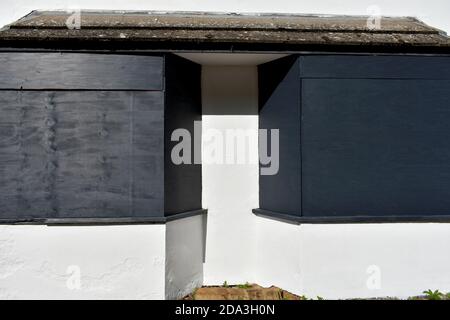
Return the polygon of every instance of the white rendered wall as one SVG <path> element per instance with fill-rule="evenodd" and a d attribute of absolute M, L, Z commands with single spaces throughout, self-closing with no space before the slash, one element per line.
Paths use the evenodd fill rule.
<path fill-rule="evenodd" d="M 204 244 L 206 216 L 195 216 L 169 222 L 165 225 L 81 226 L 6 225 L 0 226 L 0 299 L 175 299 L 183 297 L 202 285 L 203 277 Z"/>
<path fill-rule="evenodd" d="M 414 295 L 420 295 L 426 289 L 438 289 L 445 293 L 450 291 L 450 225 L 446 224 L 353 224 L 330 225 L 297 225 L 261 218 L 258 222 L 258 277 L 263 285 L 277 285 L 293 292 L 314 298 L 318 296 L 338 299 L 347 298 L 382 297 L 390 296 L 404 298 Z"/>
<path fill-rule="evenodd" d="M 165 284 L 166 282 L 165 295 L 166 299 L 177 299 L 185 296 L 203 285 L 203 268 L 206 231 L 206 218 L 205 214 L 191 217 L 168 222 L 166 225 L 166 265 Z"/>
<path fill-rule="evenodd" d="M 256 281 L 255 275 L 256 249 L 256 217 L 250 213 L 252 209 L 258 206 L 258 163 L 232 164 L 208 164 L 203 158 L 202 171 L 203 193 L 203 206 L 208 209 L 208 216 L 206 246 L 205 277 L 205 284 L 222 284 L 225 280 L 229 283 L 242 283 Z M 218 130 L 225 135 L 227 129 L 240 129 L 257 131 L 258 127 L 257 108 L 257 70 L 255 66 L 204 66 L 202 72 L 203 111 L 202 124 L 204 137 L 209 129 Z M 257 142 L 247 148 L 252 153 L 257 154 Z"/>
<path fill-rule="evenodd" d="M 95 226 L 77 226 L 5 225 L 0 227 L 0 299 L 164 299 L 165 253 L 165 225 Z"/>

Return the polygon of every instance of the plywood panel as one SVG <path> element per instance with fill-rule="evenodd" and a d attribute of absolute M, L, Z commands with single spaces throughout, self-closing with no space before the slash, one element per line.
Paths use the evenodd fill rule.
<path fill-rule="evenodd" d="M 0 218 L 60 217 L 115 217 L 154 216 L 163 214 L 163 187 L 164 183 L 163 164 L 163 92 L 128 92 L 14 91 L 0 91 L 0 182 Z"/>
<path fill-rule="evenodd" d="M 302 164 L 303 216 L 361 216 L 450 215 L 450 81 L 446 80 L 320 79 L 307 79 L 302 81 Z"/>
<path fill-rule="evenodd" d="M 260 175 L 260 208 L 265 210 L 274 211 L 297 216 L 301 215 L 301 174 L 300 117 L 300 87 L 298 63 L 296 57 L 289 57 L 259 66 L 259 102 L 260 106 L 259 123 L 260 129 L 267 129 L 270 137 L 270 130 L 279 129 L 279 171 L 273 175 Z"/>
<path fill-rule="evenodd" d="M 163 57 L 155 56 L 117 55 L 71 53 L 27 53 L 15 52 L 13 53 L 0 53 L 0 89 L 68 89 L 73 90 L 77 89 L 96 90 L 163 90 Z"/>
<path fill-rule="evenodd" d="M 194 130 L 194 121 L 201 121 L 202 108 L 201 103 L 201 67 L 183 58 L 172 55 L 166 57 L 166 86 L 165 99 L 166 109 L 165 116 L 165 134 L 166 138 L 165 145 L 165 212 L 167 216 L 183 212 L 201 209 L 202 189 L 201 164 L 194 164 L 194 145 L 195 141 Z M 188 130 L 191 137 L 191 163 L 175 165 L 170 158 L 172 149 L 179 141 L 171 141 L 171 136 L 174 130 L 181 128 Z"/>

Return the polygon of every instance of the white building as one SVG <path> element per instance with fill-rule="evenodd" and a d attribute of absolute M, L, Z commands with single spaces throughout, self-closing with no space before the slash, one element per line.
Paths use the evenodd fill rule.
<path fill-rule="evenodd" d="M 353 5 L 347 9 L 328 7 L 326 1 L 306 7 L 288 1 L 284 12 L 306 12 L 346 14 L 374 14 L 370 17 L 270 15 L 216 15 L 148 13 L 86 12 L 36 13 L 0 32 L 2 79 L 0 85 L 5 117 L 0 126 L 5 156 L 0 161 L 4 209 L 0 215 L 0 298 L 6 299 L 172 299 L 182 297 L 201 285 L 250 282 L 266 286 L 274 285 L 307 297 L 342 298 L 397 296 L 404 298 L 432 288 L 450 292 L 450 257 L 445 253 L 450 246 L 450 230 L 445 210 L 447 189 L 445 129 L 441 125 L 450 113 L 444 109 L 449 90 L 449 39 L 439 31 L 411 18 L 380 18 L 378 14 L 418 16 L 425 14 L 424 21 L 448 31 L 445 9 L 425 10 L 418 1 L 406 9 L 387 4 L 374 7 L 382 12 L 368 12 Z M 151 168 L 140 163 L 144 176 L 135 175 L 130 186 L 124 188 L 121 174 L 140 153 L 142 147 L 168 151 L 171 122 L 159 131 L 140 131 L 140 120 L 159 119 L 173 110 L 174 124 L 194 129 L 175 116 L 182 106 L 195 103 L 192 90 L 201 95 L 202 149 L 201 184 L 199 165 L 193 171 L 168 174 L 168 153 Z M 326 116 L 304 108 L 315 124 L 301 127 L 300 115 L 292 104 L 295 89 L 311 98 L 302 105 L 346 105 L 346 96 L 358 96 L 353 101 L 373 106 L 361 97 L 371 92 L 363 84 L 391 79 L 377 91 L 387 117 L 363 114 L 348 122 L 349 136 L 363 136 L 369 143 L 363 153 L 349 152 L 341 145 L 361 147 L 357 140 L 336 138 L 340 145 L 324 144 L 335 128 L 327 122 Z M 280 129 L 279 175 L 260 176 L 257 138 L 259 128 Z M 415 138 L 409 128 L 434 134 L 401 151 L 392 147 L 378 169 L 394 164 L 401 167 L 374 175 L 360 173 L 372 172 L 365 155 L 392 140 L 393 147 Z M 166 9 L 241 12 L 273 12 L 277 10 L 264 2 L 235 9 L 212 1 L 206 6 L 154 6 L 152 10 Z M 401 99 L 418 105 L 407 122 L 381 125 Z M 131 101 L 127 116 L 151 103 L 164 107 L 136 114 L 126 131 L 117 130 L 123 101 Z M 130 197 L 83 198 L 78 191 L 94 186 L 107 188 L 109 196 L 130 191 Z M 10 23 L 34 8 L 19 2 L 2 16 L 3 23 Z M 340 184 L 335 170 L 319 171 L 351 155 L 347 162 L 357 165 L 338 167 L 354 181 Z M 244 154 L 225 137 L 234 129 L 248 134 Z M 75 4 L 85 8 L 144 10 L 139 2 L 129 2 L 126 8 L 80 2 Z M 170 77 L 172 59 L 198 75 L 198 89 L 189 73 Z M 91 127 L 112 139 L 106 147 L 88 134 Z M 300 130 L 323 144 L 304 150 Z M 419 157 L 429 141 L 435 142 L 431 157 Z M 98 159 L 79 141 L 103 151 L 104 158 Z M 175 89 L 158 103 L 153 95 L 169 91 L 171 80 Z M 380 132 L 389 132 L 395 126 L 397 137 L 378 139 Z M 324 85 L 334 79 L 354 80 L 349 89 L 341 82 Z M 417 171 L 434 177 L 419 185 Z M 315 90 L 343 85 L 336 90 L 317 95 Z M 41 102 L 41 117 L 33 118 L 34 106 Z M 118 175 L 117 185 L 108 185 L 108 175 Z M 71 188 L 71 181 L 84 181 L 83 189 Z M 158 197 L 149 201 L 155 186 L 162 186 Z M 282 67 L 280 61 L 291 61 L 300 68 Z M 432 112 L 423 115 L 418 110 L 427 103 Z M 322 158 L 317 157 L 319 150 L 336 150 Z M 86 170 L 92 163 L 98 160 L 102 169 Z M 184 102 L 168 108 L 172 96 Z M 79 101 L 63 94 L 67 91 L 75 91 Z M 138 147 L 130 151 L 119 148 L 129 143 Z M 132 155 L 122 163 L 116 159 L 128 152 Z M 201 114 L 190 115 L 189 109 L 183 119 L 193 120 Z M 46 189 L 42 197 L 33 196 L 38 188 Z M 60 3 L 47 2 L 44 9 L 52 9 Z M 310 56 L 335 60 L 307 61 Z M 314 129 L 321 123 L 329 124 L 318 133 Z M 146 72 L 159 68 L 160 78 Z M 34 130 L 33 119 L 46 128 Z M 64 190 L 63 195 L 49 191 L 45 188 Z M 398 97 L 388 90 L 398 85 Z M 282 136 L 286 130 L 293 130 L 294 136 Z M 150 135 L 162 136 L 149 144 Z M 416 94 L 424 85 L 428 94 Z M 217 136 L 226 139 L 217 148 Z M 295 151 L 292 146 L 301 141 L 302 147 Z M 41 101 L 36 91 L 47 92 Z M 369 193 L 377 186 L 380 196 Z M 114 129 L 123 134 L 115 140 Z M 262 87 L 261 81 L 276 83 Z M 90 156 L 76 158 L 81 151 Z M 420 211 L 422 203 L 430 212 Z M 379 29 L 369 28 L 380 21 Z M 302 165 L 296 162 L 303 152 Z M 379 127 L 368 126 L 379 121 Z M 34 208 L 44 208 L 34 214 Z"/>

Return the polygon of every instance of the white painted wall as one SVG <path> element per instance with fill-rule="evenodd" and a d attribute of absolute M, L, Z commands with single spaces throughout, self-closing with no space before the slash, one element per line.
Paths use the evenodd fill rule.
<path fill-rule="evenodd" d="M 450 257 L 447 253 L 450 247 L 450 224 L 385 224 L 295 225 L 262 218 L 258 222 L 258 277 L 263 285 L 278 285 L 288 290 L 314 298 L 317 296 L 340 299 L 346 298 L 383 297 L 390 296 L 404 298 L 414 295 L 420 295 L 426 289 L 438 289 L 444 292 L 450 292 Z"/>
<path fill-rule="evenodd" d="M 171 221 L 166 224 L 166 254 L 165 295 L 166 299 L 177 299 L 185 296 L 190 293 L 196 288 L 201 287 L 203 283 L 203 269 L 206 229 L 206 218 L 205 214 L 192 217 Z M 152 270 L 147 271 L 152 273 Z"/>
<path fill-rule="evenodd" d="M 250 212 L 253 208 L 258 207 L 258 165 L 203 164 L 202 168 L 203 180 L 203 206 L 208 209 L 208 218 L 206 248 L 205 275 L 205 284 L 211 285 L 216 284 L 222 284 L 225 280 L 229 283 L 242 283 L 256 281 L 254 272 L 256 253 L 256 217 Z M 234 128 L 252 128 L 257 129 L 257 116 L 203 116 L 203 132 L 209 128 L 214 128 L 223 132 L 227 129 Z"/>
<path fill-rule="evenodd" d="M 51 227 L 39 225 L 2 225 L 0 229 L 0 299 L 164 299 L 165 251 L 165 227 L 161 225 L 97 226 L 57 226 Z M 77 277 L 78 269 L 81 287 L 77 289 Z"/>
<path fill-rule="evenodd" d="M 205 284 L 222 284 L 225 280 L 229 283 L 242 283 L 256 281 L 254 270 L 256 258 L 256 217 L 252 215 L 250 210 L 258 206 L 258 163 L 248 164 L 216 164 L 206 163 L 204 151 L 202 169 L 203 195 L 203 206 L 208 209 L 208 218 L 206 243 Z M 204 137 L 210 129 L 218 130 L 225 135 L 227 129 L 240 129 L 257 131 L 258 127 L 257 108 L 257 70 L 255 66 L 204 66 L 202 72 L 202 101 L 204 114 L 202 120 L 203 133 Z M 252 154 L 257 154 L 257 142 L 249 145 L 248 149 Z"/>
<path fill-rule="evenodd" d="M 176 299 L 184 296 L 203 284 L 204 244 L 206 217 L 202 215 L 176 220 L 163 225 L 85 226 L 0 225 L 0 299 Z"/>

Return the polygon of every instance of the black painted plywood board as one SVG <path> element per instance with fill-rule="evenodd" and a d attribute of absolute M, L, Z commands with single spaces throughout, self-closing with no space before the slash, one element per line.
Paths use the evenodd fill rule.
<path fill-rule="evenodd" d="M 302 84 L 302 167 L 303 215 L 309 217 L 332 216 L 377 216 L 450 215 L 450 80 L 423 80 L 349 79 L 303 79 Z M 403 58 L 397 58 L 396 63 L 403 64 Z"/>
<path fill-rule="evenodd" d="M 167 217 L 177 213 L 201 209 L 202 186 L 201 163 L 194 163 L 194 158 L 195 150 L 194 145 L 195 141 L 201 141 L 201 136 L 194 137 L 194 121 L 199 121 L 201 127 L 201 66 L 185 59 L 174 55 L 165 55 L 165 117 L 164 121 L 165 129 L 165 212 Z M 171 140 L 171 134 L 178 129 L 184 129 L 189 132 L 191 139 L 191 151 L 190 163 L 178 164 L 174 164 L 171 158 L 172 148 L 180 142 Z M 196 134 L 200 135 L 201 131 Z"/>
<path fill-rule="evenodd" d="M 0 64 L 1 68 L 0 79 L 0 89 L 51 89 L 74 90 L 163 90 L 163 56 L 157 56 L 100 54 L 76 53 L 32 53 L 16 52 L 14 53 L 0 53 Z"/>
<path fill-rule="evenodd" d="M 293 221 L 318 223 L 326 221 L 344 222 L 367 221 L 421 221 L 429 217 L 435 221 L 450 214 L 450 128 L 450 58 L 441 56 L 305 55 L 298 58 L 294 56 L 268 63 L 259 67 L 260 110 L 260 128 L 280 128 L 280 173 L 275 176 L 260 176 L 260 208 L 254 212 L 269 212 L 282 217 L 292 217 Z M 286 66 L 289 59 L 298 72 L 297 76 L 289 77 Z M 299 99 L 295 99 L 295 91 L 297 87 Z M 283 137 L 283 133 L 289 133 L 288 137 Z M 282 170 L 288 166 L 288 173 Z M 300 186 L 295 186 L 296 178 Z"/>
<path fill-rule="evenodd" d="M 134 55 L 59 53 L 17 53 L 0 53 L 2 76 L 0 80 L 0 184 L 0 221 L 40 221 L 47 219 L 76 221 L 122 219 L 166 221 L 165 215 L 174 218 L 176 214 L 189 215 L 201 211 L 201 164 L 174 165 L 169 157 L 173 144 L 170 140 L 171 133 L 178 128 L 186 128 L 193 136 L 194 120 L 201 120 L 200 66 L 173 55 Z"/>
<path fill-rule="evenodd" d="M 298 59 L 294 56 L 284 58 L 258 66 L 259 88 L 259 129 L 279 129 L 279 172 L 274 175 L 259 175 L 259 190 L 260 208 L 269 211 L 275 211 L 293 215 L 301 216 L 301 161 L 300 130 L 300 80 Z M 269 144 L 268 151 L 271 145 Z"/>
<path fill-rule="evenodd" d="M 0 181 L 0 215 L 2 219 L 9 218 L 124 217 L 163 216 L 164 159 L 163 154 L 163 92 L 47 91 L 0 91 Z"/>

